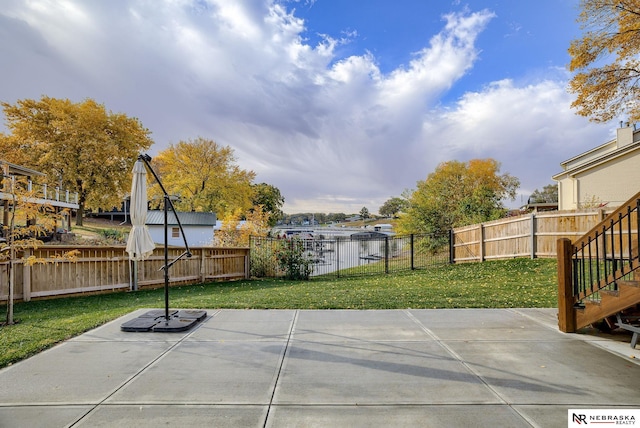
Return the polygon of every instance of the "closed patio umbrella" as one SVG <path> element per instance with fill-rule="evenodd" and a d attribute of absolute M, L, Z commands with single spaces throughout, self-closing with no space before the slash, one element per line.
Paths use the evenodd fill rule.
<path fill-rule="evenodd" d="M 155 247 L 154 243 L 145 224 L 147 213 L 147 184 L 146 179 L 147 173 L 143 162 L 139 160 L 134 163 L 130 203 L 130 215 L 132 226 L 127 243 L 126 250 L 129 254 L 130 260 L 137 261 L 142 260 L 151 255 Z"/>

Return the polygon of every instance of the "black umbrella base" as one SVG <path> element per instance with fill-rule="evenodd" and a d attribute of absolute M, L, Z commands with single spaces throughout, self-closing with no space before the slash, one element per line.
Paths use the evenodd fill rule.
<path fill-rule="evenodd" d="M 181 332 L 189 330 L 200 322 L 205 319 L 207 315 L 206 311 L 200 310 L 170 310 L 168 319 L 167 320 L 165 310 L 156 309 L 158 310 L 152 310 L 140 316 L 121 325 L 121 330 L 128 332 Z"/>

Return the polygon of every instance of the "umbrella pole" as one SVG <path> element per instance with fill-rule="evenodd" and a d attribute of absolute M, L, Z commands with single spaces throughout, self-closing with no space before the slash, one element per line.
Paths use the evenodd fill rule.
<path fill-rule="evenodd" d="M 169 277 L 168 242 L 168 197 L 166 194 L 164 197 L 164 287 L 165 309 L 165 319 L 168 323 L 169 319 Z"/>

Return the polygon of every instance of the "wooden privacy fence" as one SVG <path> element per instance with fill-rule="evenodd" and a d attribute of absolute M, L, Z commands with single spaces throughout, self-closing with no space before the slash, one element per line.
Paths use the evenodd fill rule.
<path fill-rule="evenodd" d="M 575 241 L 604 219 L 607 213 L 602 209 L 579 212 L 558 211 L 534 213 L 492 221 L 474 225 L 456 228 L 451 231 L 451 262 L 466 262 L 519 257 L 542 258 L 555 258 L 557 239 L 566 238 Z"/>
<path fill-rule="evenodd" d="M 54 246 L 44 246 L 29 251 L 18 260 L 12 261 L 15 276 L 14 299 L 27 301 L 33 298 L 106 291 L 129 290 L 138 287 L 154 287 L 164 285 L 164 271 L 160 269 L 164 264 L 164 248 L 156 248 L 151 256 L 143 261 L 131 262 L 123 246 L 82 246 L 78 247 Z M 192 257 L 182 259 L 169 268 L 170 284 L 183 284 L 222 280 L 231 280 L 248 278 L 249 266 L 249 248 L 218 248 L 200 247 L 191 249 Z M 9 288 L 8 261 L 0 263 L 0 301 L 7 300 Z M 169 248 L 169 261 L 173 260 L 185 250 L 181 248 Z M 73 250 L 79 251 L 74 260 L 61 260 L 60 255 Z M 30 265 L 22 261 L 31 256 L 47 262 Z"/>

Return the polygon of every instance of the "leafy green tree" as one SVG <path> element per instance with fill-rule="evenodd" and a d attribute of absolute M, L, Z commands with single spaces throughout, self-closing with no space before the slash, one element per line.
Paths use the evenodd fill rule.
<path fill-rule="evenodd" d="M 623 113 L 628 114 L 630 122 L 640 122 L 640 88 L 638 84 L 640 77 L 640 0 L 580 0 L 580 12 L 578 20 L 584 32 L 581 38 L 572 41 L 569 50 L 571 57 L 569 70 L 576 73 L 570 82 L 569 90 L 578 96 L 572 104 L 580 115 L 587 117 L 596 122 L 606 122 Z"/>
<path fill-rule="evenodd" d="M 343 222 L 347 217 L 348 216 L 344 213 L 329 213 L 326 218 L 327 222 Z"/>
<path fill-rule="evenodd" d="M 406 208 L 408 204 L 408 200 L 398 197 L 393 197 L 388 200 L 380 207 L 379 212 L 380 215 L 386 217 L 396 217 L 398 213 L 402 211 Z"/>
<path fill-rule="evenodd" d="M 7 126 L 12 134 L 0 136 L 0 151 L 5 159 L 46 173 L 53 186 L 58 185 L 77 192 L 79 196 L 79 208 L 76 219 L 77 225 L 81 225 L 85 209 L 111 208 L 118 205 L 130 187 L 131 168 L 140 151 L 149 148 L 152 144 L 149 131 L 135 118 L 130 118 L 123 114 L 108 112 L 104 106 L 90 99 L 77 103 L 64 99 L 57 99 L 44 96 L 39 100 L 23 99 L 13 105 L 5 102 L 0 103 L 4 110 Z"/>
<path fill-rule="evenodd" d="M 364 207 L 360 210 L 359 214 L 362 219 L 367 219 L 371 216 L 370 215 L 368 208 Z"/>
<path fill-rule="evenodd" d="M 263 211 L 267 213 L 269 218 L 269 225 L 273 227 L 277 224 L 278 220 L 282 219 L 284 214 L 282 210 L 285 200 L 277 187 L 264 183 L 251 185 L 254 192 L 253 201 L 252 200 L 254 206 L 261 206 Z"/>
<path fill-rule="evenodd" d="M 499 174 L 500 164 L 492 159 L 473 159 L 468 162 L 452 161 L 442 163 L 423 181 L 418 181 L 416 190 L 406 195 L 410 205 L 399 220 L 398 229 L 401 233 L 426 233 L 432 235 L 431 249 L 435 249 L 447 242 L 448 231 L 452 228 L 500 218 L 505 214 L 506 210 L 501 201 L 506 198 L 514 199 L 520 180 L 508 174 Z"/>
<path fill-rule="evenodd" d="M 544 186 L 542 190 L 535 189 L 531 195 L 529 199 L 529 203 L 558 203 L 558 184 L 550 184 Z"/>

